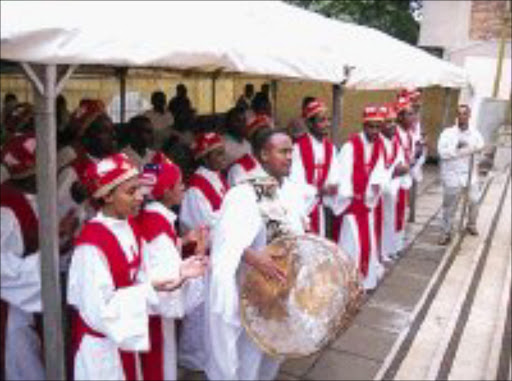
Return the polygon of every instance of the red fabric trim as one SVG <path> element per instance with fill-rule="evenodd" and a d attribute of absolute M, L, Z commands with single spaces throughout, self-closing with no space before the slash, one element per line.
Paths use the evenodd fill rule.
<path fill-rule="evenodd" d="M 250 154 L 245 154 L 240 158 L 233 163 L 234 164 L 232 165 L 237 164 L 241 165 L 243 169 L 247 172 L 248 172 L 256 168 L 257 163 L 254 157 Z"/>
<path fill-rule="evenodd" d="M 215 188 L 206 177 L 198 173 L 194 173 L 191 177 L 189 181 L 189 187 L 199 189 L 209 202 L 213 210 L 215 211 L 219 210 L 222 203 L 223 195 L 218 193 Z M 227 188 L 224 189 L 227 190 Z"/>
<path fill-rule="evenodd" d="M 409 190 L 401 188 L 399 190 L 397 203 L 396 204 L 395 231 L 399 232 L 403 230 L 404 228 L 405 217 L 406 207 L 408 202 L 409 194 Z"/>
<path fill-rule="evenodd" d="M 7 183 L 0 185 L 0 206 L 11 209 L 16 217 L 19 223 L 24 246 L 24 250 L 23 257 L 39 251 L 38 219 L 28 201 L 26 196 L 20 191 Z"/>
<path fill-rule="evenodd" d="M 86 185 L 87 183 L 85 175 L 86 174 L 86 170 L 89 165 L 95 163 L 85 154 L 81 154 L 70 163 L 70 165 L 74 170 L 77 175 L 78 178 L 82 184 Z"/>
<path fill-rule="evenodd" d="M 325 184 L 331 166 L 334 148 L 331 142 L 327 139 L 323 139 L 324 153 L 324 161 L 321 173 L 321 177 L 315 180 L 315 162 L 311 137 L 307 134 L 302 134 L 297 140 L 301 156 L 302 163 L 305 171 L 307 183 L 315 186 L 320 190 Z M 309 216 L 311 221 L 311 231 L 317 234 L 320 232 L 320 215 L 321 199 L 319 199 Z"/>
<path fill-rule="evenodd" d="M 164 380 L 164 360 L 162 320 L 160 316 L 150 316 L 149 322 L 150 344 L 150 351 L 145 353 L 140 354 L 143 379 L 146 381 L 159 381 Z"/>
<path fill-rule="evenodd" d="M 403 142 L 400 134 L 397 129 L 396 133 L 398 142 L 404 151 L 405 160 L 407 164 L 410 164 L 412 160 L 412 135 L 409 131 L 405 131 L 407 142 Z"/>
<path fill-rule="evenodd" d="M 139 229 L 134 220 L 130 219 L 129 222 L 135 235 L 138 245 L 138 251 L 135 255 L 135 259 L 131 262 L 128 261 L 117 239 L 110 230 L 100 223 L 92 221 L 85 224 L 76 242 L 76 246 L 83 244 L 89 244 L 98 247 L 102 252 L 107 260 L 109 267 L 116 289 L 132 286 L 135 282 L 130 273 L 132 269 L 139 269 L 141 264 L 141 237 Z M 73 318 L 72 349 L 74 358 L 79 348 L 81 341 L 86 334 L 92 335 L 96 337 L 104 337 L 101 333 L 95 331 L 86 324 L 77 311 Z M 132 380 L 136 379 L 135 353 L 119 350 L 126 380 Z"/>
<path fill-rule="evenodd" d="M 141 234 L 144 239 L 149 242 L 153 241 L 157 237 L 161 234 L 165 234 L 169 236 L 176 245 L 177 243 L 177 235 L 173 225 L 162 215 L 156 211 L 152 211 L 144 209 L 139 214 L 136 218 L 141 230 Z"/>
<path fill-rule="evenodd" d="M 359 257 L 359 271 L 365 278 L 368 274 L 371 246 L 369 216 L 369 211 L 363 202 L 353 202 L 343 214 L 344 215 L 352 214 L 355 218 L 359 235 L 360 254 Z"/>

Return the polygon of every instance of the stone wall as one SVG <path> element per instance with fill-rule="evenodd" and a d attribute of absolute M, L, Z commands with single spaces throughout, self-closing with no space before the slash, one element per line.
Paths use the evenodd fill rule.
<path fill-rule="evenodd" d="M 506 37 L 509 41 L 511 39 L 510 18 L 510 1 L 496 0 L 473 0 L 471 8 L 470 25 L 469 35 L 471 40 L 487 40 L 498 39 L 501 37 L 503 21 L 506 14 L 508 14 L 508 22 L 509 26 L 506 30 Z"/>

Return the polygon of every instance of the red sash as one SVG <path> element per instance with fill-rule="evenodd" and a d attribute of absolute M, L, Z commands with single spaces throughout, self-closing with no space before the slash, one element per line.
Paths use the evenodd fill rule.
<path fill-rule="evenodd" d="M 329 140 L 325 138 L 323 139 L 324 155 L 325 160 L 321 167 L 320 176 L 315 178 L 316 171 L 315 161 L 312 143 L 309 134 L 305 134 L 296 139 L 300 152 L 303 166 L 305 170 L 307 183 L 316 186 L 319 191 L 324 185 L 328 175 L 332 161 L 333 153 L 334 150 L 333 145 Z M 310 214 L 311 224 L 311 230 L 318 234 L 320 231 L 320 214 L 321 200 L 320 198 Z"/>
<path fill-rule="evenodd" d="M 412 162 L 412 156 L 413 152 L 412 151 L 413 147 L 412 134 L 408 131 L 404 131 L 406 135 L 407 141 L 408 142 L 403 142 L 401 136 L 397 128 L 396 133 L 398 142 L 404 151 L 405 160 L 408 165 Z"/>
<path fill-rule="evenodd" d="M 22 257 L 26 257 L 37 252 L 39 249 L 38 218 L 31 207 L 27 198 L 22 192 L 6 182 L 0 185 L 0 206 L 11 209 L 19 222 L 23 243 L 24 250 Z M 7 323 L 9 312 L 9 304 L 0 298 L 0 375 L 2 380 L 5 379 L 5 348 L 7 327 Z M 35 331 L 43 344 L 42 315 L 38 313 L 34 314 L 35 322 Z"/>
<path fill-rule="evenodd" d="M 94 162 L 85 154 L 82 154 L 73 160 L 70 164 L 70 166 L 74 169 L 76 174 L 78 178 L 82 184 L 86 184 L 85 174 L 88 166 Z"/>
<path fill-rule="evenodd" d="M 175 244 L 177 244 L 177 235 L 174 227 L 164 216 L 157 212 L 144 209 L 143 208 L 136 218 L 141 230 L 142 237 L 148 242 L 152 241 L 161 234 L 165 234 L 170 237 Z"/>
<path fill-rule="evenodd" d="M 238 164 L 247 172 L 249 172 L 255 168 L 256 168 L 257 164 L 256 160 L 252 155 L 247 153 L 234 162 L 233 165 Z"/>
<path fill-rule="evenodd" d="M 23 240 L 24 248 L 24 257 L 38 251 L 39 247 L 38 224 L 38 220 L 25 195 L 20 191 L 7 183 L 0 185 L 0 206 L 11 209 L 15 215 L 19 223 Z"/>
<path fill-rule="evenodd" d="M 117 239 L 110 230 L 100 223 L 92 221 L 85 224 L 75 245 L 88 244 L 96 246 L 103 252 L 107 261 L 116 289 L 129 287 L 135 284 L 135 276 L 131 275 L 132 270 L 138 271 L 141 265 L 141 241 L 142 235 L 136 222 L 132 219 L 128 220 L 138 242 L 138 250 L 133 261 L 129 263 Z M 163 350 L 161 325 L 160 316 L 152 316 L 149 321 L 150 337 L 150 352 L 140 355 L 144 380 L 163 380 Z M 104 337 L 104 335 L 91 329 L 81 317 L 78 311 L 73 312 L 72 350 L 74 358 L 79 348 L 82 339 L 86 334 L 98 337 Z M 119 351 L 126 380 L 136 380 L 136 352 Z"/>
<path fill-rule="evenodd" d="M 215 211 L 219 210 L 224 196 L 228 188 L 227 182 L 225 180 L 222 175 L 220 175 L 223 186 L 223 191 L 220 195 L 212 184 L 211 184 L 209 180 L 202 175 L 196 172 L 191 177 L 189 181 L 189 187 L 199 189 L 209 202 L 213 210 Z"/>
<path fill-rule="evenodd" d="M 399 190 L 397 202 L 396 201 L 395 231 L 399 232 L 403 230 L 404 228 L 406 209 L 409 197 L 409 190 L 401 188 Z"/>
<path fill-rule="evenodd" d="M 354 157 L 353 164 L 353 183 L 354 197 L 352 202 L 344 213 L 338 217 L 338 235 L 341 228 L 343 216 L 349 214 L 354 215 L 358 229 L 359 234 L 360 252 L 360 257 L 359 269 L 365 278 L 368 273 L 371 246 L 369 216 L 370 210 L 366 205 L 364 201 L 370 175 L 376 164 L 383 148 L 383 144 L 379 137 L 374 143 L 370 161 L 366 164 L 364 152 L 365 147 L 361 135 L 357 134 L 351 137 L 349 142 L 353 147 L 353 153 Z"/>

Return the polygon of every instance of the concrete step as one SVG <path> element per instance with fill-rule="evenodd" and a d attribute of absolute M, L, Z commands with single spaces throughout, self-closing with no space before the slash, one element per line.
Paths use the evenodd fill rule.
<path fill-rule="evenodd" d="M 492 184 L 486 198 L 489 202 L 484 202 L 481 208 L 480 229 L 483 234 L 479 237 L 468 237 L 462 242 L 461 251 L 462 255 L 457 255 L 449 265 L 449 270 L 443 274 L 444 278 L 424 319 L 395 375 L 395 379 L 435 379 L 459 316 L 467 292 L 479 258 L 482 254 L 484 238 L 489 234 L 493 217 L 498 209 L 496 202 L 500 197 L 505 186 L 504 175 Z M 377 378 L 382 376 L 386 373 L 382 370 L 377 374 Z M 400 348 L 399 344 L 395 346 L 395 352 Z M 386 361 L 385 366 L 389 365 L 391 361 Z M 428 287 L 426 293 L 431 291 Z"/>

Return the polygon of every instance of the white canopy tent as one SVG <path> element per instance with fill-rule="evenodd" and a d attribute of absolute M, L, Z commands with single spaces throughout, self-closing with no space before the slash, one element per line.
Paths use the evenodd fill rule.
<path fill-rule="evenodd" d="M 167 67 L 175 69 L 208 72 L 218 71 L 337 83 L 345 79 L 344 65 L 355 67 L 346 86 L 366 89 L 440 85 L 446 87 L 463 87 L 468 84 L 467 76 L 462 69 L 374 29 L 334 20 L 278 1 L 130 2 L 123 3 L 103 1 L 99 3 L 83 2 L 1 1 L 1 59 L 33 63 L 79 65 L 96 64 L 125 67 Z"/>
<path fill-rule="evenodd" d="M 389 88 L 440 85 L 446 87 L 462 87 L 468 84 L 467 77 L 461 69 L 375 30 L 332 20 L 278 1 L 206 1 L 202 2 L 170 1 L 119 2 L 39 1 L 0 1 L 0 59 L 19 62 L 34 86 L 36 97 L 37 172 L 39 212 L 44 217 L 40 221 L 39 232 L 41 239 L 42 294 L 44 307 L 45 357 L 48 379 L 65 379 L 64 351 L 58 263 L 56 156 L 55 98 L 78 65 L 101 65 L 117 68 L 118 73 L 125 73 L 128 67 L 162 68 L 215 74 L 220 72 L 267 76 L 276 79 L 298 79 L 333 83 L 333 125 L 337 126 L 340 119 L 342 85 L 354 88 Z M 62 74 L 57 68 L 66 68 Z M 125 85 L 121 77 L 121 89 Z"/>

